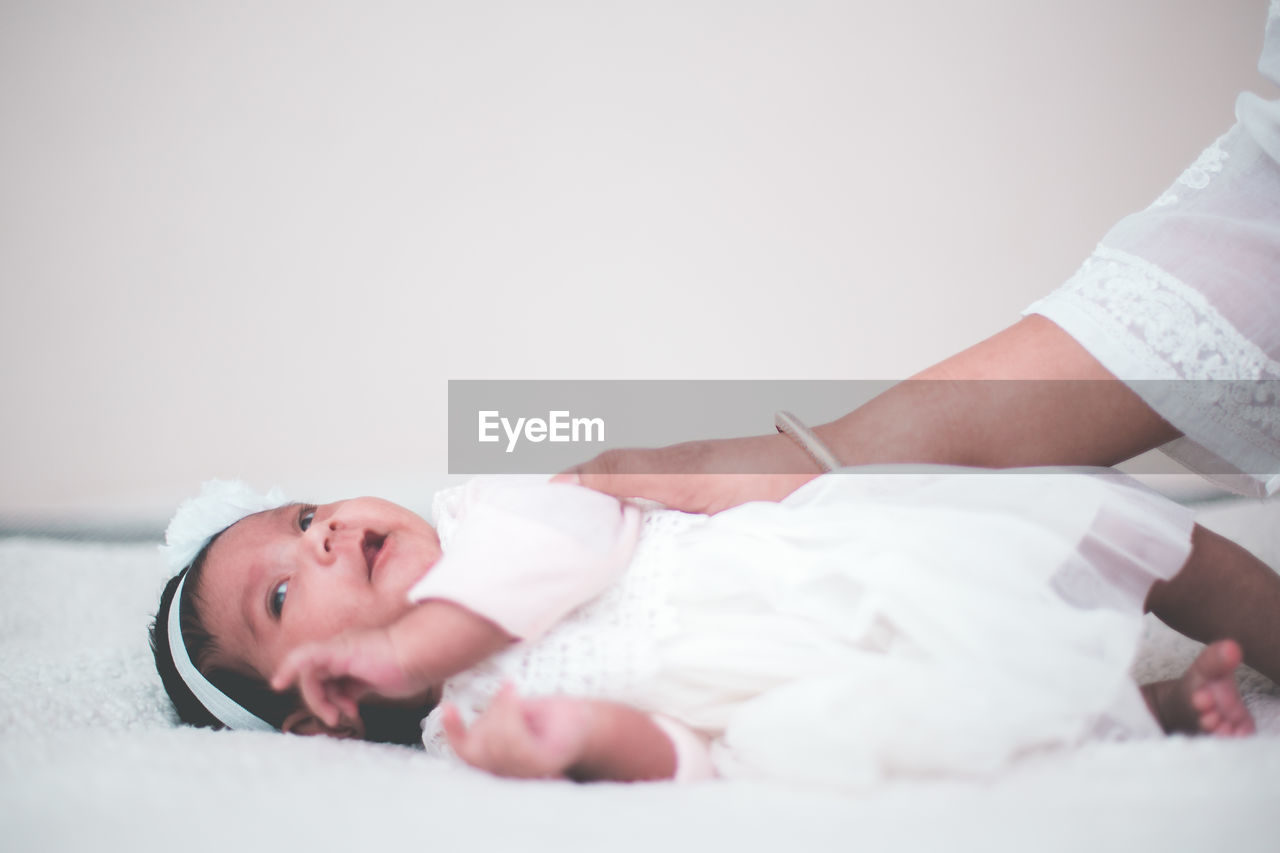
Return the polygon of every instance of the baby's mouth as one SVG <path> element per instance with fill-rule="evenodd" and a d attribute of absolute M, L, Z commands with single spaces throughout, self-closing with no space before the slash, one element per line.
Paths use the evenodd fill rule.
<path fill-rule="evenodd" d="M 373 567 L 379 553 L 384 543 L 386 538 L 385 534 L 378 534 L 371 531 L 366 531 L 363 537 L 361 545 L 369 579 L 372 580 Z"/>

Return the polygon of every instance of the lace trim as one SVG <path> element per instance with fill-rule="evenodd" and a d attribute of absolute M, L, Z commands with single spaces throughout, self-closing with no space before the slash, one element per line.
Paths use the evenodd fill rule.
<path fill-rule="evenodd" d="M 443 550 L 447 551 L 451 543 L 458 524 L 457 516 L 467 484 L 462 484 L 438 491 L 433 497 L 431 515 L 433 524 L 435 528 Z"/>
<path fill-rule="evenodd" d="M 1194 190 L 1200 190 L 1208 186 L 1214 176 L 1222 171 L 1229 154 L 1222 144 L 1227 139 L 1225 135 L 1215 141 L 1199 155 L 1194 163 L 1181 173 L 1173 185 L 1151 204 L 1150 209 L 1171 205 L 1178 201 L 1179 197 L 1174 191 L 1179 185 Z"/>
<path fill-rule="evenodd" d="M 1229 380 L 1280 379 L 1280 364 L 1235 328 L 1201 293 L 1148 261 L 1100 244 L 1077 272 L 1059 290 L 1080 295 L 1079 307 L 1102 327 L 1121 333 L 1114 337 L 1137 361 L 1154 369 L 1156 379 Z"/>
<path fill-rule="evenodd" d="M 1101 332 L 1089 347 L 1095 356 L 1127 382 L 1155 410 L 1184 432 L 1187 438 L 1246 472 L 1269 471 L 1280 455 L 1280 368 L 1280 364 L 1240 332 L 1200 293 L 1150 262 L 1101 244 L 1075 275 L 1045 301 L 1048 306 L 1060 298 L 1072 310 L 1078 311 Z M 1239 455 L 1224 440 L 1228 435 L 1262 455 Z M 1131 369 L 1116 369 L 1115 362 L 1128 363 Z M 1199 380 L 1147 382 L 1142 380 Z M 1043 312 L 1052 317 L 1052 307 Z"/>

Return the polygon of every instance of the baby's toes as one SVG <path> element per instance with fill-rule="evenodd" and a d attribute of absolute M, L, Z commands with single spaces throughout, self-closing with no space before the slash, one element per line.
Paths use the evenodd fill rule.
<path fill-rule="evenodd" d="M 1240 736 L 1253 735 L 1256 731 L 1256 727 L 1253 719 L 1242 699 L 1237 698 L 1235 704 L 1226 715 L 1230 734 Z"/>
<path fill-rule="evenodd" d="M 1225 678 L 1210 683 L 1207 687 L 1212 697 L 1215 706 L 1225 717 L 1232 718 L 1238 716 L 1243 709 L 1243 703 L 1233 679 Z"/>
<path fill-rule="evenodd" d="M 1217 700 L 1209 686 L 1205 685 L 1195 690 L 1191 693 L 1190 700 L 1192 707 L 1202 715 L 1215 710 L 1218 706 Z"/>
<path fill-rule="evenodd" d="M 1223 733 L 1218 730 L 1224 725 L 1224 719 L 1220 712 L 1216 709 L 1212 709 L 1201 713 L 1199 719 L 1199 725 L 1202 732 L 1210 734 Z"/>

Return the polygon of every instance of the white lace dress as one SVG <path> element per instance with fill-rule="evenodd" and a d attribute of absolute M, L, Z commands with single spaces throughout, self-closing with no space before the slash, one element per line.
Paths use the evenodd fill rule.
<path fill-rule="evenodd" d="M 630 565 L 603 593 L 574 610 L 538 640 L 519 644 L 446 682 L 443 698 L 473 720 L 507 679 L 526 695 L 566 694 L 614 700 L 679 722 L 700 736 L 719 775 L 856 786 L 894 775 L 983 773 L 1000 767 L 1024 752 L 1098 738 L 1158 733 L 1128 672 L 1141 635 L 1141 603 L 1152 581 L 1175 574 L 1189 553 L 1192 518 L 1187 510 L 1113 476 L 1046 470 L 998 473 L 946 468 L 912 474 L 862 467 L 815 479 L 781 503 L 752 503 L 709 517 L 649 509 Z M 450 757 L 436 710 L 424 720 L 424 742 L 431 753 Z M 439 518 L 447 558 L 451 521 Z"/>
<path fill-rule="evenodd" d="M 1024 312 L 1042 314 L 1064 329 L 1185 436 L 1164 447 L 1171 456 L 1214 481 L 1242 493 L 1260 496 L 1280 492 L 1280 104 L 1245 92 L 1236 102 L 1237 124 L 1215 142 L 1150 207 L 1115 224 L 1080 270 L 1059 289 Z M 1272 2 L 1260 70 L 1269 80 L 1280 84 L 1280 3 Z"/>

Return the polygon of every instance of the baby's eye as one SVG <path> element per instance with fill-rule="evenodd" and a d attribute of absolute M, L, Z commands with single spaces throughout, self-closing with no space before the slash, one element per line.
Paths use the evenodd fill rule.
<path fill-rule="evenodd" d="M 277 619 L 281 617 L 288 588 L 288 580 L 281 582 L 273 588 L 269 601 L 269 608 L 273 616 Z"/>
<path fill-rule="evenodd" d="M 298 518 L 298 525 L 303 532 L 307 531 L 314 518 L 316 511 L 316 507 L 309 505 L 304 505 L 300 507 Z"/>

